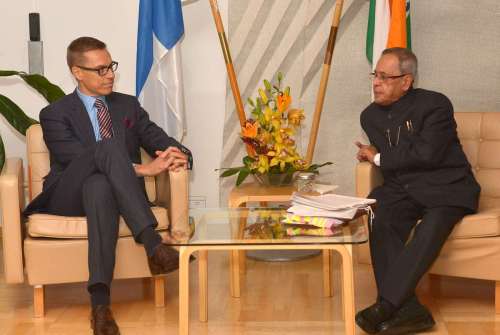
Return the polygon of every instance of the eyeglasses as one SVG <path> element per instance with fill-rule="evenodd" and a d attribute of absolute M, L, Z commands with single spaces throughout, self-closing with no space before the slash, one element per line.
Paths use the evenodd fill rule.
<path fill-rule="evenodd" d="M 90 68 L 82 66 L 76 65 L 78 67 L 84 70 L 96 72 L 99 76 L 105 76 L 110 70 L 114 73 L 117 69 L 118 65 L 118 62 L 114 61 L 112 61 L 108 66 L 104 66 L 96 68 Z"/>
<path fill-rule="evenodd" d="M 384 73 L 374 72 L 373 72 L 369 74 L 369 75 L 372 81 L 373 80 L 378 79 L 383 82 L 385 82 L 389 80 L 390 79 L 395 79 L 403 77 L 406 75 L 410 74 L 409 73 L 405 73 L 400 75 L 388 75 Z"/>

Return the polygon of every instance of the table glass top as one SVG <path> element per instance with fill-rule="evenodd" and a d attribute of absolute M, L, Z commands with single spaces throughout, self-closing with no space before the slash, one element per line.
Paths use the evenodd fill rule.
<path fill-rule="evenodd" d="M 258 208 L 240 208 L 236 209 L 226 208 L 204 208 L 200 209 L 190 209 L 189 214 L 189 221 L 194 233 L 188 241 L 177 242 L 172 244 L 179 245 L 234 245 L 253 244 L 257 245 L 276 244 L 281 244 L 285 245 L 292 244 L 356 244 L 365 243 L 369 237 L 361 219 L 354 219 L 332 229 L 331 236 L 289 236 L 291 233 L 290 228 L 296 228 L 300 226 L 284 224 L 281 222 L 286 214 L 286 210 L 280 209 Z"/>

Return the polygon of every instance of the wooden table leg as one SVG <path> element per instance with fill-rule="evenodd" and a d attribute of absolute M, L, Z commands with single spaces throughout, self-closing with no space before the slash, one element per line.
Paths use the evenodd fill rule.
<path fill-rule="evenodd" d="M 343 301 L 345 321 L 345 335 L 355 335 L 355 315 L 354 292 L 353 266 L 352 253 L 352 245 L 339 245 L 336 250 L 341 254 L 342 258 L 342 273 L 343 281 L 342 279 L 343 289 Z"/>
<path fill-rule="evenodd" d="M 230 273 L 231 293 L 232 297 L 239 298 L 240 296 L 240 271 L 239 267 L 240 259 L 239 261 L 240 255 L 240 251 L 238 250 L 231 250 L 230 253 Z"/>
<path fill-rule="evenodd" d="M 324 297 L 333 297 L 332 272 L 331 266 L 332 262 L 332 250 L 326 249 L 325 248 L 322 252 L 323 260 L 323 289 Z"/>
<path fill-rule="evenodd" d="M 199 250 L 198 253 L 198 262 L 199 291 L 199 320 L 202 322 L 207 322 L 208 318 L 208 296 L 207 298 L 208 290 L 208 278 L 207 274 L 208 250 Z"/>
<path fill-rule="evenodd" d="M 181 246 L 179 249 L 179 335 L 189 335 L 189 258 L 190 254 L 189 249 L 185 246 Z"/>

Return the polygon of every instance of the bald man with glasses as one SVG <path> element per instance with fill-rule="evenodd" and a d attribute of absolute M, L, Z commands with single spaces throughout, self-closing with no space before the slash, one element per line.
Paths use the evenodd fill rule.
<path fill-rule="evenodd" d="M 148 263 L 152 274 L 166 273 L 178 269 L 178 252 L 162 242 L 162 237 L 153 229 L 158 225 L 146 196 L 143 177 L 156 175 L 167 170 L 189 169 L 193 166 L 191 152 L 152 122 L 135 97 L 112 91 L 118 63 L 112 60 L 105 43 L 91 37 L 81 37 L 71 42 L 67 50 L 67 64 L 78 85 L 74 92 L 51 104 L 39 112 L 44 139 L 50 154 L 50 171 L 45 179 L 42 193 L 29 204 L 24 213 L 28 215 L 39 212 L 67 216 L 87 216 L 89 251 L 89 274 L 88 289 L 92 306 L 91 326 L 95 335 L 115 335 L 120 333 L 110 309 L 110 287 L 113 276 L 118 230 L 119 215 L 123 216 L 136 241 L 144 245 L 148 258 Z M 153 159 L 150 163 L 141 164 L 140 147 L 145 149 Z"/>
<path fill-rule="evenodd" d="M 477 211 L 480 188 L 474 177 L 457 135 L 452 105 L 448 98 L 439 93 L 413 87 L 417 71 L 417 58 L 411 51 L 401 48 L 385 49 L 372 75 L 374 101 L 361 113 L 361 125 L 371 144 L 356 143 L 358 150 L 357 157 L 359 161 L 367 161 L 379 167 L 384 178 L 384 183 L 373 190 L 369 197 L 377 199 L 374 218 L 370 225 L 370 247 L 378 295 L 376 303 L 356 314 L 356 323 L 367 333 L 388 335 L 413 333 L 427 330 L 433 327 L 435 323 L 431 314 L 416 298 L 415 289 L 419 281 L 435 260 L 454 226 L 465 215 Z"/>

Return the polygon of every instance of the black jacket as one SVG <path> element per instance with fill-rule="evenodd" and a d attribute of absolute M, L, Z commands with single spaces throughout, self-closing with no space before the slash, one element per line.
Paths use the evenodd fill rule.
<path fill-rule="evenodd" d="M 464 207 L 472 211 L 477 210 L 480 187 L 472 174 L 470 165 L 464 153 L 457 134 L 452 105 L 448 98 L 440 93 L 419 89 L 411 89 L 408 93 L 390 106 L 382 106 L 372 103 L 361 113 L 361 124 L 371 143 L 377 148 L 381 155 L 381 169 L 384 179 L 384 184 L 372 192 L 372 196 L 381 201 L 395 201 L 408 195 L 427 207 L 450 206 Z"/>

